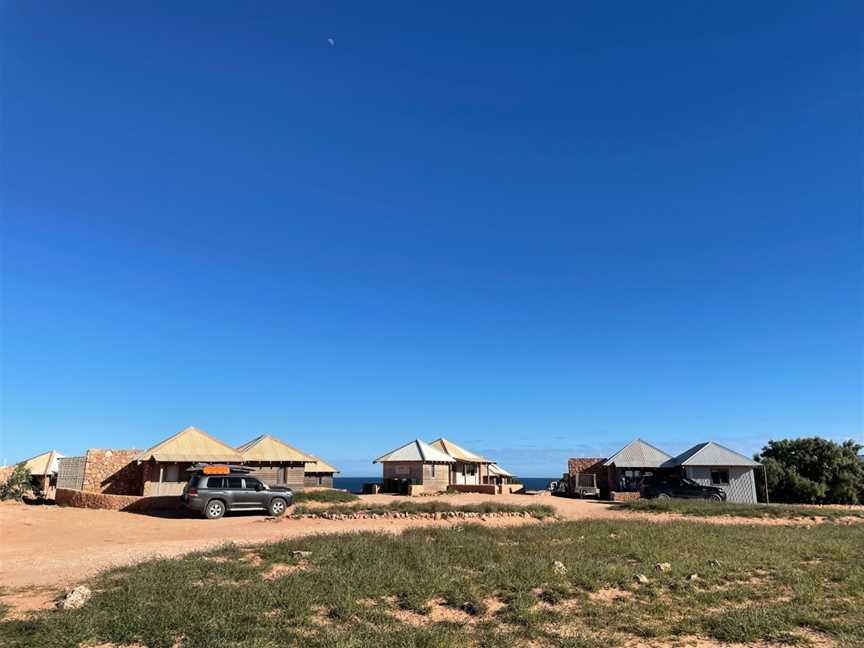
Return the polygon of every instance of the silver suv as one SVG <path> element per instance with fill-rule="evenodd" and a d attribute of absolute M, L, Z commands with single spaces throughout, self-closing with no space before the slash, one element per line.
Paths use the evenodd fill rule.
<path fill-rule="evenodd" d="M 282 516 L 293 503 L 293 491 L 288 487 L 268 486 L 255 477 L 248 474 L 250 470 L 242 467 L 234 466 L 197 466 L 190 469 L 191 474 L 180 498 L 187 509 L 200 513 L 209 519 L 217 519 L 222 517 L 226 511 L 253 510 L 267 511 L 271 516 Z"/>

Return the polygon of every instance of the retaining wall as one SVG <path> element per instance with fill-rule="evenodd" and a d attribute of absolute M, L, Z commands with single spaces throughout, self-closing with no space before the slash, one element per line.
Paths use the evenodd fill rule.
<path fill-rule="evenodd" d="M 453 491 L 463 493 L 478 493 L 491 495 L 495 495 L 498 491 L 496 485 L 492 484 L 452 484 L 447 487 L 447 491 Z"/>
<path fill-rule="evenodd" d="M 55 504 L 61 506 L 134 512 L 163 511 L 181 510 L 182 505 L 179 497 L 143 497 L 139 496 L 106 494 L 59 488 L 56 492 L 55 499 Z"/>

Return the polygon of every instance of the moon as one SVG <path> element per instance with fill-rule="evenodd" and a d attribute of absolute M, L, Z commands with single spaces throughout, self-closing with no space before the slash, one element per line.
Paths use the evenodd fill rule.
<path fill-rule="evenodd" d="M 331 37 L 327 38 L 327 41 L 331 47 L 334 46 L 335 46 L 335 39 Z"/>

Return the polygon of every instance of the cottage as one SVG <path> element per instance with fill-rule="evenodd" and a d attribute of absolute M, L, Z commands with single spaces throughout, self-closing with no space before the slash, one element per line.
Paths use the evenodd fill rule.
<path fill-rule="evenodd" d="M 456 461 L 451 468 L 449 485 L 479 485 L 487 482 L 490 476 L 489 467 L 493 462 L 481 456 L 467 450 L 444 438 L 439 438 L 428 445 L 443 452 Z"/>
<path fill-rule="evenodd" d="M 443 451 L 428 444 L 418 438 L 378 458 L 373 463 L 382 463 L 384 481 L 382 491 L 409 494 L 444 492 L 450 483 L 451 468 L 457 461 Z"/>
<path fill-rule="evenodd" d="M 187 480 L 187 470 L 191 465 L 201 462 L 226 463 L 240 463 L 243 459 L 242 454 L 235 449 L 196 427 L 187 428 L 135 456 L 134 461 L 142 465 L 142 488 L 139 494 L 149 496 L 180 495 Z"/>
<path fill-rule="evenodd" d="M 51 450 L 24 461 L 24 468 L 30 471 L 31 479 L 31 485 L 35 491 L 40 491 L 47 494 L 52 489 L 56 486 L 56 482 L 59 460 L 64 456 L 55 450 Z M 13 465 L 8 471 L 9 475 L 15 468 Z"/>
<path fill-rule="evenodd" d="M 502 487 L 517 484 L 516 477 L 509 472 L 502 468 L 496 463 L 492 463 L 488 465 L 488 475 L 483 477 L 483 484 L 489 484 L 498 486 L 501 491 Z"/>
<path fill-rule="evenodd" d="M 727 501 L 741 503 L 757 503 L 754 469 L 761 464 L 745 456 L 714 442 L 710 441 L 698 444 L 666 463 L 664 468 L 677 469 L 685 476 L 705 486 L 717 486 L 723 489 L 727 496 Z"/>
<path fill-rule="evenodd" d="M 334 475 L 340 471 L 336 468 L 313 455 L 306 455 L 314 461 L 305 465 L 304 485 L 307 487 L 316 487 L 333 488 Z"/>
<path fill-rule="evenodd" d="M 589 458 L 573 458 L 568 461 L 568 474 L 572 478 L 578 475 L 595 474 L 602 498 L 617 500 L 639 498 L 639 483 L 643 476 L 663 473 L 684 475 L 703 485 L 714 485 L 723 488 L 730 502 L 757 502 L 756 495 L 754 469 L 761 464 L 714 442 L 701 443 L 675 457 L 637 438 L 607 459 Z"/>
<path fill-rule="evenodd" d="M 253 468 L 253 474 L 266 484 L 272 485 L 287 486 L 297 490 L 304 487 L 306 466 L 315 462 L 311 457 L 283 441 L 267 434 L 258 437 L 237 448 L 242 458 L 242 463 Z"/>

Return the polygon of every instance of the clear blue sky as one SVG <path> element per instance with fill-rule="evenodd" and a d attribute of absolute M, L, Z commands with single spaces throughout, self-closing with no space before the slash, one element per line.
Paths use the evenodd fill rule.
<path fill-rule="evenodd" d="M 676 452 L 709 438 L 748 453 L 782 436 L 862 437 L 862 172 L 862 37 L 864 9 L 859 2 L 673 3 L 503 3 L 41 2 L 2 3 L 2 457 L 12 462 L 52 447 L 71 455 L 89 447 L 145 447 L 192 424 L 235 444 L 269 432 L 338 464 L 348 476 L 376 474 L 371 459 L 415 437 L 448 436 L 528 477 L 561 474 L 568 456 L 607 453 L 636 435 Z"/>

